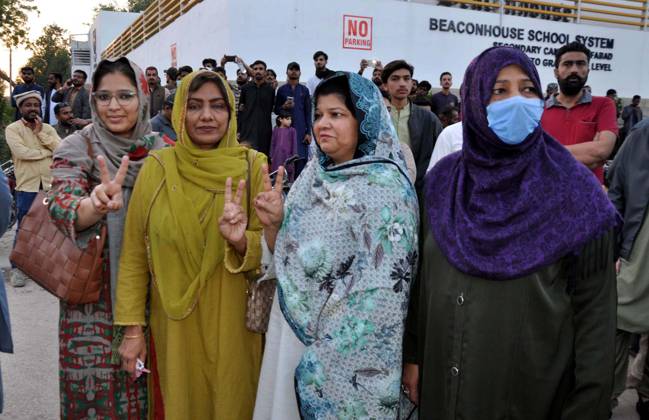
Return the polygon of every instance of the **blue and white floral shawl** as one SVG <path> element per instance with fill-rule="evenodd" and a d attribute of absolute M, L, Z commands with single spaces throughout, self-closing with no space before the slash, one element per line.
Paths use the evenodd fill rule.
<path fill-rule="evenodd" d="M 359 137 L 356 158 L 337 166 L 316 146 L 312 146 L 314 156 L 291 189 L 286 200 L 284 221 L 275 246 L 275 266 L 280 287 L 278 293 L 283 314 L 297 336 L 307 347 L 295 374 L 301 413 L 305 419 L 329 419 L 396 418 L 399 404 L 402 363 L 402 339 L 411 283 L 417 258 L 419 213 L 416 193 L 407 175 L 398 139 L 379 90 L 372 82 L 352 73 L 338 73 L 335 77 L 347 78 L 359 126 Z"/>

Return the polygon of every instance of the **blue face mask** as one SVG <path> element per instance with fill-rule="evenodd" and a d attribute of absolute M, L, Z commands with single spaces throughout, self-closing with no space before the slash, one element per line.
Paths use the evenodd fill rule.
<path fill-rule="evenodd" d="M 505 143 L 512 145 L 520 144 L 528 135 L 534 131 L 539 124 L 544 108 L 543 101 L 538 98 L 525 98 L 521 96 L 515 96 L 507 99 L 495 102 L 487 106 L 487 117 L 490 129 Z"/>

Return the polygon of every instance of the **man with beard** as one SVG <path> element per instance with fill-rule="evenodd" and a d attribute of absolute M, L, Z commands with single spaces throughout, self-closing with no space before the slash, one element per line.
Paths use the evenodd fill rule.
<path fill-rule="evenodd" d="M 307 86 L 309 90 L 310 95 L 312 96 L 316 88 L 321 81 L 335 74 L 335 72 L 327 68 L 328 56 L 325 52 L 321 51 L 317 51 L 313 56 L 314 63 L 315 69 L 315 75 L 307 81 Z"/>
<path fill-rule="evenodd" d="M 269 156 L 272 133 L 271 115 L 273 110 L 275 95 L 275 91 L 267 81 L 267 67 L 264 61 L 256 60 L 251 66 L 253 81 L 244 85 L 241 89 L 239 101 L 239 123 L 238 127 L 240 139 L 250 144 L 252 148 Z"/>
<path fill-rule="evenodd" d="M 283 112 L 288 112 L 292 118 L 292 127 L 295 128 L 297 136 L 297 152 L 304 160 L 295 164 L 295 177 L 298 176 L 304 167 L 308 156 L 308 146 L 311 141 L 311 97 L 308 89 L 299 83 L 301 72 L 299 64 L 295 62 L 292 62 L 287 65 L 287 83 L 280 87 L 277 91 L 275 103 L 275 114 L 279 115 Z"/>
<path fill-rule="evenodd" d="M 360 63 L 360 68 L 358 74 L 362 76 L 366 68 L 371 66 L 374 67 L 372 74 L 372 81 L 379 87 L 381 87 L 383 83 L 381 79 L 381 75 L 383 70 L 383 66 L 380 60 L 373 60 L 369 61 L 363 58 Z"/>
<path fill-rule="evenodd" d="M 452 81 L 452 74 L 449 72 L 443 72 L 440 76 L 440 85 L 442 90 L 431 96 L 432 111 L 438 116 L 440 115 L 441 111 L 450 107 L 459 107 L 459 101 L 458 97 L 451 93 Z"/>
<path fill-rule="evenodd" d="M 80 129 L 91 123 L 91 117 L 90 98 L 89 93 L 85 86 L 87 75 L 84 70 L 75 70 L 71 79 L 66 82 L 52 97 L 52 101 L 58 103 L 65 102 L 71 105 L 73 114 L 76 117 L 69 121 L 79 129 Z"/>
<path fill-rule="evenodd" d="M 158 76 L 158 72 L 156 67 L 151 66 L 146 68 L 145 72 L 148 86 L 150 91 L 150 101 L 149 108 L 150 118 L 155 117 L 162 108 L 166 97 L 169 95 L 168 91 L 160 84 L 160 80 Z"/>
<path fill-rule="evenodd" d="M 41 91 L 33 90 L 15 96 L 14 98 L 21 114 L 21 119 L 7 126 L 5 131 L 6 141 L 10 149 L 14 166 L 16 181 L 16 196 L 17 218 L 18 228 L 23 217 L 28 211 L 39 190 L 49 190 L 52 180 L 50 168 L 52 161 L 52 154 L 60 142 L 60 138 L 53 127 L 43 122 L 40 116 L 42 101 Z M 25 285 L 25 278 L 19 273 L 12 273 L 12 286 L 21 287 Z"/>
<path fill-rule="evenodd" d="M 34 82 L 34 71 L 32 67 L 26 66 L 20 70 L 21 78 L 23 82 L 22 84 L 18 84 L 14 89 L 12 93 L 11 100 L 11 105 L 15 110 L 14 121 L 20 120 L 21 116 L 19 108 L 15 99 L 15 97 L 26 92 L 34 90 L 38 91 L 41 95 L 41 99 L 45 97 L 45 91 L 41 86 Z"/>
<path fill-rule="evenodd" d="M 178 71 L 175 67 L 170 67 L 165 71 L 166 79 L 166 83 L 165 88 L 171 93 L 175 93 L 177 87 L 177 83 Z"/>
<path fill-rule="evenodd" d="M 250 80 L 249 73 L 239 68 L 235 71 L 237 76 L 235 83 L 229 82 L 230 86 L 232 89 L 235 100 L 235 107 L 238 116 L 239 110 L 239 101 L 241 92 L 241 88 L 247 84 Z"/>
<path fill-rule="evenodd" d="M 69 122 L 74 118 L 72 111 L 72 109 L 69 104 L 63 102 L 55 105 L 54 110 L 54 115 L 57 120 L 57 124 L 53 126 L 55 129 L 60 139 L 64 139 L 71 134 L 77 131 L 75 126 Z"/>
<path fill-rule="evenodd" d="M 615 104 L 609 97 L 595 97 L 584 88 L 589 74 L 589 63 L 591 56 L 591 51 L 581 43 L 572 42 L 558 49 L 555 56 L 555 67 L 554 72 L 559 85 L 559 94 L 550 97 L 546 103 L 541 122 L 543 129 L 556 139 L 570 151 L 573 157 L 591 169 L 600 181 L 604 183 L 603 172 L 603 165 L 610 155 L 614 147 L 618 132 Z"/>
<path fill-rule="evenodd" d="M 412 86 L 412 79 L 414 67 L 403 60 L 395 60 L 385 66 L 382 73 L 382 79 L 387 88 L 392 106 L 390 112 L 393 123 L 400 142 L 409 146 L 413 154 L 416 163 L 417 173 L 415 184 L 417 192 L 421 195 L 424 177 L 438 136 L 442 130 L 442 125 L 438 118 L 428 109 L 412 104 L 409 98 Z"/>
<path fill-rule="evenodd" d="M 63 80 L 63 76 L 59 73 L 52 72 L 48 76 L 47 81 L 48 85 L 48 89 L 45 96 L 45 102 L 43 108 L 43 120 L 44 122 L 53 126 L 57 124 L 57 119 L 55 115 L 54 110 L 56 103 L 52 101 L 52 98 L 56 93 L 62 86 Z"/>

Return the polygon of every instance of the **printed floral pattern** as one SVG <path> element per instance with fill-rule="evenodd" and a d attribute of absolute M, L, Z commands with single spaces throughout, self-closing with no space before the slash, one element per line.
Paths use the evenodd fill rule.
<path fill-rule="evenodd" d="M 401 346 L 411 281 L 417 257 L 418 207 L 415 191 L 403 170 L 405 166 L 399 154 L 399 145 L 379 92 L 373 84 L 355 75 L 344 75 L 349 79 L 360 127 L 359 149 L 361 157 L 337 167 L 314 146 L 317 158 L 311 161 L 289 193 L 286 205 L 284 222 L 275 248 L 275 264 L 280 286 L 278 290 L 280 307 L 296 335 L 307 347 L 295 374 L 297 392 L 303 417 L 310 419 L 395 419 L 399 409 L 402 356 Z"/>
<path fill-rule="evenodd" d="M 146 381 L 142 379 L 134 382 L 130 381 L 125 373 L 120 370 L 120 364 L 113 364 L 112 355 L 113 351 L 112 344 L 115 331 L 112 322 L 112 312 L 110 286 L 109 252 L 106 246 L 104 253 L 104 265 L 103 276 L 105 284 L 98 302 L 90 304 L 72 305 L 61 302 L 59 324 L 59 371 L 61 411 L 61 418 L 70 419 L 96 418 L 101 419 L 146 419 L 147 403 Z M 99 232 L 99 224 L 78 235 L 75 233 L 76 211 L 82 198 L 88 196 L 90 189 L 95 186 L 89 183 L 90 176 L 87 171 L 65 159 L 55 159 L 52 168 L 74 173 L 75 177 L 66 179 L 54 178 L 52 188 L 48 194 L 50 202 L 50 216 L 59 229 L 74 239 L 80 247 L 84 247 L 90 237 Z"/>

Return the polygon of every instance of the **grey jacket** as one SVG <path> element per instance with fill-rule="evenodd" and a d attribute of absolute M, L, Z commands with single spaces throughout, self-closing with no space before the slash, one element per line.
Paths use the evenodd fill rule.
<path fill-rule="evenodd" d="M 423 187 L 423 182 L 434 147 L 438 136 L 442 130 L 442 125 L 438 118 L 428 109 L 423 108 L 411 103 L 411 110 L 408 124 L 411 147 L 416 164 L 417 170 L 417 175 L 415 185 L 417 191 L 420 193 Z"/>
<path fill-rule="evenodd" d="M 633 127 L 618 153 L 608 173 L 609 188 L 608 196 L 624 219 L 624 223 L 619 240 L 621 257 L 629 259 L 637 236 L 645 219 L 645 215 L 649 208 L 649 119 L 645 119 Z"/>
<path fill-rule="evenodd" d="M 162 110 L 164 104 L 166 91 L 164 86 L 158 86 L 157 88 L 151 91 L 150 96 L 150 105 L 149 107 L 150 117 L 153 118 L 158 114 L 160 110 Z"/>
<path fill-rule="evenodd" d="M 89 120 L 91 119 L 90 96 L 88 91 L 85 87 L 81 87 L 72 104 L 70 104 L 69 98 L 71 97 L 72 89 L 68 89 L 65 93 L 57 92 L 52 97 L 52 102 L 60 103 L 61 102 L 65 102 L 71 105 L 74 117 Z"/>

